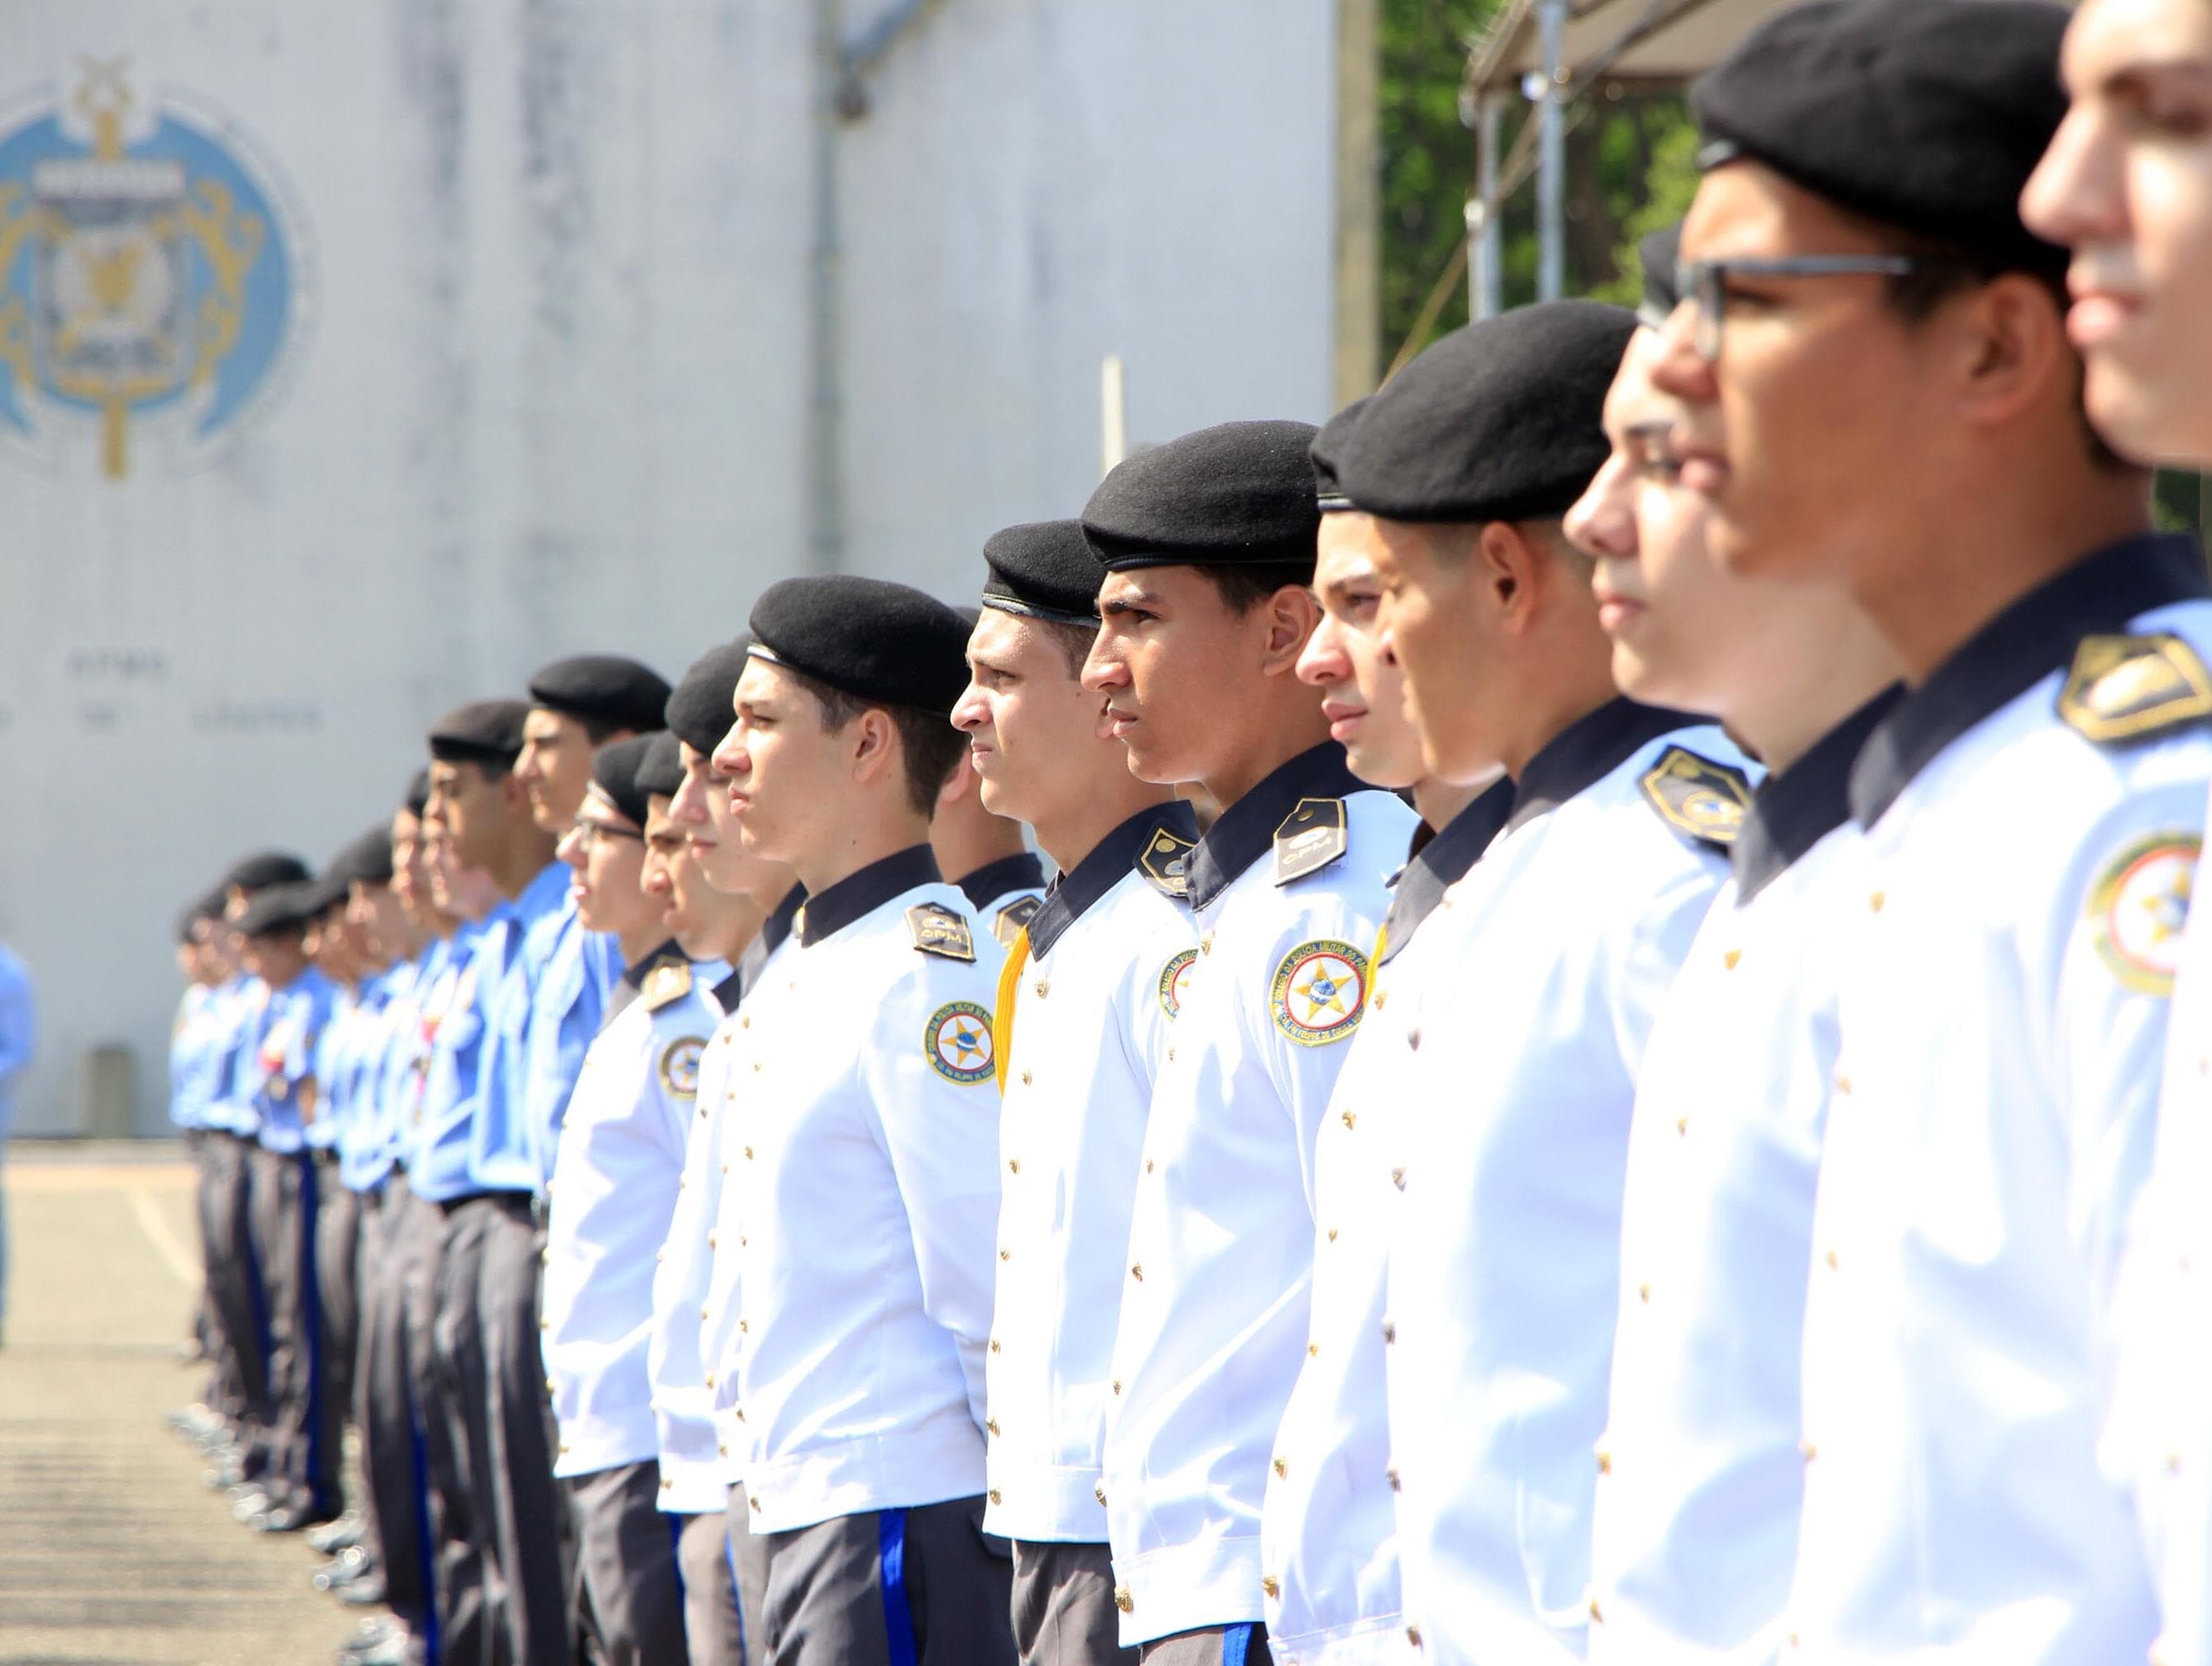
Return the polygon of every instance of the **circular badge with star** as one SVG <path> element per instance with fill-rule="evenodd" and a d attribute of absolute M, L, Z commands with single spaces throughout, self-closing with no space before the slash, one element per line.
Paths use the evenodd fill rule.
<path fill-rule="evenodd" d="M 1161 970 L 1157 986 L 1159 1002 L 1166 1015 L 1171 1019 L 1179 1016 L 1189 975 L 1198 958 L 1198 950 L 1188 947 L 1170 958 Z"/>
<path fill-rule="evenodd" d="M 1276 1026 L 1292 1041 L 1305 1046 L 1324 1045 L 1346 1038 L 1357 1029 L 1364 1007 L 1369 977 L 1368 957 L 1352 945 L 1334 939 L 1316 939 L 1296 946 L 1279 964 L 1270 986 L 1270 1012 Z"/>
<path fill-rule="evenodd" d="M 2171 994 L 2202 842 L 2195 834 L 2173 830 L 2145 835 L 2125 846 L 2107 862 L 2092 891 L 2087 911 L 2097 951 L 2123 986 L 2159 997 Z"/>
<path fill-rule="evenodd" d="M 672 1043 L 662 1054 L 659 1065 L 659 1077 L 665 1090 L 674 1097 L 689 1099 L 696 1097 L 700 1064 L 705 1043 L 703 1038 L 686 1037 Z"/>
<path fill-rule="evenodd" d="M 961 1085 L 972 1085 L 994 1079 L 994 1059 L 991 1014 L 974 1002 L 955 1001 L 940 1007 L 931 1018 L 925 1031 L 925 1051 L 934 1070 L 947 1079 Z"/>

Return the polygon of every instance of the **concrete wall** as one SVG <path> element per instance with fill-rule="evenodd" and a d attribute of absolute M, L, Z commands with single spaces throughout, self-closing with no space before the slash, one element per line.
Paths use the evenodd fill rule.
<path fill-rule="evenodd" d="M 11 131 L 59 107 L 85 142 L 84 59 L 123 60 L 135 156 L 160 111 L 186 112 L 268 188 L 289 265 L 284 347 L 243 405 L 202 435 L 172 410 L 127 412 L 122 473 L 109 474 L 94 415 L 16 386 L 30 433 L 0 423 L 0 929 L 33 964 L 45 1007 L 45 1059 L 17 1108 L 22 1132 L 73 1128 L 88 1051 L 119 1041 L 137 1055 L 137 1128 L 161 1127 L 173 913 L 240 849 L 275 842 L 318 860 L 389 811 L 431 717 L 460 699 L 511 690 L 543 660 L 584 648 L 632 651 L 671 672 L 737 629 L 758 589 L 814 559 L 815 16 L 806 0 L 9 0 L 0 17 L 0 192 Z M 977 544 L 999 524 L 1073 511 L 1097 474 L 1099 356 L 1126 358 L 1131 437 L 1151 441 L 1235 416 L 1325 416 L 1331 390 L 1335 6 L 1315 0 L 939 0 L 868 77 L 869 111 L 835 145 L 843 564 L 964 598 L 978 583 Z M 38 319 L 36 236 L 0 272 Z M 894 0 L 844 0 L 848 35 Z"/>

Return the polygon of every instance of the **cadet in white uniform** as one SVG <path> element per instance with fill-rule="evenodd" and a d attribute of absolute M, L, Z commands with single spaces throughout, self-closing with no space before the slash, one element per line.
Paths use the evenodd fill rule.
<path fill-rule="evenodd" d="M 1307 1354 L 1277 1435 L 1261 1519 L 1269 1633 L 1279 1660 L 1305 1662 L 1409 1657 L 1398 1577 L 1381 1340 L 1389 1201 L 1390 1121 L 1407 1108 L 1391 1083 L 1412 1056 L 1372 1026 L 1353 1039 L 1316 1140 L 1316 1235 Z M 1301 678 L 1321 690 L 1323 714 L 1362 780 L 1407 792 L 1422 819 L 1393 891 L 1376 954 L 1375 1007 L 1382 1012 L 1421 972 L 1411 947 L 1420 925 L 1503 824 L 1511 806 L 1511 782 L 1461 787 L 1426 773 L 1418 735 L 1405 711 L 1403 676 L 1375 631 L 1381 591 L 1365 539 L 1368 521 L 1340 495 L 1330 457 L 1366 401 L 1339 412 L 1315 439 L 1312 453 L 1322 515 L 1315 584 L 1325 616 L 1300 657 Z"/>
<path fill-rule="evenodd" d="M 1565 301 L 1505 313 L 1430 347 L 1362 411 L 1334 454 L 1341 492 L 1370 517 L 1385 634 L 1402 664 L 1428 766 L 1449 780 L 1474 781 L 1504 767 L 1516 787 L 1505 826 L 1425 925 L 1418 951 L 1434 969 L 1371 1021 L 1407 1061 L 1389 1176 L 1395 1197 L 1382 1338 L 1407 1636 L 1432 1660 L 1567 1660 L 1581 1655 L 1596 1438 L 1603 1425 L 1615 1302 L 1620 1198 L 1634 1079 L 1652 1017 L 1724 873 L 1724 854 L 1749 794 L 1740 755 L 1717 728 L 1616 696 L 1586 561 L 1564 542 L 1556 518 L 1602 460 L 1601 399 L 1635 324 L 1626 311 Z"/>
<path fill-rule="evenodd" d="M 2129 1488 L 2139 1465 L 2111 1414 L 2116 1281 L 2151 1152 L 2170 987 L 2212 773 L 2206 580 L 2192 544 L 2149 537 L 2148 477 L 2101 452 L 2083 426 L 2079 364 L 2063 338 L 2060 252 L 2032 240 L 2017 220 L 2016 199 L 2063 111 L 2056 74 L 2063 13 L 2035 4 L 1887 0 L 1806 8 L 1759 29 L 1696 90 L 1711 166 L 1682 233 L 1687 290 L 1666 374 L 1686 400 L 1685 480 L 1709 498 L 1711 548 L 1731 569 L 1842 584 L 1898 652 L 1910 692 L 1878 722 L 1851 773 L 1850 806 L 1865 842 L 1857 897 L 1836 940 L 1839 1044 L 1816 1212 L 1803 1365 L 1804 1499 L 1796 1578 L 1784 1627 L 1799 1660 L 2142 1661 L 2161 1623 Z M 1889 289 L 1863 274 L 1771 278 L 1759 265 L 1869 247 L 1890 252 Z M 1814 408 L 1881 411 L 1814 454 Z M 1786 306 L 1738 307 L 1787 289 Z"/>
<path fill-rule="evenodd" d="M 1836 1056 L 1832 967 L 1826 953 L 1856 893 L 1845 785 L 1858 745 L 1892 698 L 1894 658 L 1858 609 L 1832 592 L 1728 578 L 1705 549 L 1704 501 L 1681 486 L 1669 436 L 1680 407 L 1650 379 L 1667 347 L 1654 327 L 1633 337 L 1606 403 L 1612 455 L 1565 523 L 1571 538 L 1598 562 L 1594 579 L 1618 685 L 1632 696 L 1714 713 L 1757 750 L 1768 769 L 1731 851 L 1733 869 L 1655 1023 L 1637 1085 L 1622 1222 L 1620 1301 L 1593 1535 L 1590 1658 L 1632 1666 L 1772 1660 L 1794 1565 L 1802 1486 L 1799 1361 L 1820 1156 Z M 1676 237 L 1671 229 L 1644 241 L 1645 320 L 1662 322 L 1673 312 Z"/>
<path fill-rule="evenodd" d="M 1024 1666 L 1098 1666 L 1136 1658 L 1120 1645 L 1100 1478 L 1115 1316 L 1128 1280 L 1124 1257 L 1147 1111 L 1170 1025 L 1169 973 L 1194 945 L 1183 869 L 1198 830 L 1190 806 L 1128 772 L 1125 747 L 1100 728 L 1097 697 L 1081 686 L 1081 666 L 1096 633 L 1099 568 L 1078 521 L 1064 520 L 1004 528 L 983 546 L 990 575 L 968 648 L 971 679 L 952 716 L 965 733 L 984 808 L 1031 826 L 1061 875 L 1016 932 L 997 997 L 996 1067 L 1005 1094 L 997 1292 L 989 1358 L 988 1529 L 1014 1541 L 1013 1633 Z"/>
<path fill-rule="evenodd" d="M 1319 518 L 1305 423 L 1235 423 L 1186 435 L 1117 466 L 1086 505 L 1083 525 L 1107 572 L 1098 597 L 1104 625 L 1084 674 L 1141 779 L 1199 781 L 1224 809 L 1186 862 L 1197 945 L 1159 979 L 1178 1011 L 1146 1134 L 1112 1370 L 1103 1481 L 1123 1640 L 1169 1666 L 1243 1662 L 1264 1645 L 1259 1520 L 1274 1433 L 1306 1350 L 1316 1132 L 1348 1043 L 1365 1015 L 1370 954 L 1388 900 L 1387 877 L 1401 862 L 1416 818 L 1403 802 L 1352 775 L 1296 664 L 1319 617 L 1310 585 Z"/>
<path fill-rule="evenodd" d="M 990 1029 L 1000 952 L 956 889 L 943 883 L 927 843 L 927 815 L 963 745 L 945 719 L 964 684 L 965 621 L 920 591 L 848 575 L 780 581 L 755 606 L 750 660 L 736 690 L 736 722 L 715 755 L 748 847 L 792 866 L 810 893 L 784 967 L 746 998 L 728 1068 L 744 1088 L 723 1139 L 735 1156 L 721 1201 L 738 1227 L 715 1251 L 738 1258 L 737 1348 L 713 1371 L 735 1373 L 744 1483 L 753 1531 L 768 1538 L 768 1589 L 757 1629 L 774 1666 L 903 1662 L 981 1666 L 1013 1661 L 1006 1614 L 1011 1558 L 983 1535 L 984 1369 L 995 1259 L 998 1107 Z"/>

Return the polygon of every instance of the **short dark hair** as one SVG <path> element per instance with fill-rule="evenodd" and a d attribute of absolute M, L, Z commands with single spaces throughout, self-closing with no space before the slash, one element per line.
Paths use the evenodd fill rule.
<path fill-rule="evenodd" d="M 1033 618 L 1029 622 L 1060 648 L 1071 678 L 1079 678 L 1098 634 L 1093 626 L 1073 624 L 1054 620 Z"/>
<path fill-rule="evenodd" d="M 938 795 L 953 774 L 969 742 L 945 714 L 866 698 L 836 688 L 787 664 L 779 667 L 816 701 L 823 730 L 838 732 L 869 708 L 882 710 L 890 717 L 899 737 L 908 802 L 914 813 L 927 817 L 933 815 Z"/>
<path fill-rule="evenodd" d="M 1248 614 L 1285 587 L 1311 588 L 1312 568 L 1311 562 L 1284 562 L 1245 566 L 1197 565 L 1194 569 L 1210 583 L 1225 606 L 1240 616 Z"/>
<path fill-rule="evenodd" d="M 594 750 L 611 739 L 637 732 L 622 720 L 600 714 L 589 715 L 580 713 L 564 713 L 581 727 L 590 745 Z"/>

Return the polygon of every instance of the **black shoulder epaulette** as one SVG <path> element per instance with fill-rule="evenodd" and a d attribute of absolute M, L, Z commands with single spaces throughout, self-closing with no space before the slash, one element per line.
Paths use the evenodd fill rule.
<path fill-rule="evenodd" d="M 1282 885 L 1321 870 L 1343 855 L 1349 846 L 1344 800 L 1337 798 L 1304 798 L 1277 829 L 1273 837 L 1275 864 L 1274 884 Z"/>
<path fill-rule="evenodd" d="M 1010 903 L 998 911 L 994 921 L 994 934 L 1001 945 L 1011 948 L 1023 930 L 1042 905 L 1042 899 L 1035 896 L 1024 896 Z"/>
<path fill-rule="evenodd" d="M 672 958 L 655 967 L 640 984 L 640 997 L 649 1012 L 657 1012 L 687 996 L 692 987 L 693 976 L 690 963 Z"/>
<path fill-rule="evenodd" d="M 907 916 L 915 949 L 921 952 L 965 962 L 975 960 L 972 937 L 967 923 L 958 913 L 940 904 L 925 903 L 908 909 Z"/>
<path fill-rule="evenodd" d="M 1648 801 L 1665 822 L 1693 840 L 1724 849 L 1733 845 L 1741 828 L 1753 795 L 1749 778 L 1740 769 L 1702 757 L 1680 746 L 1669 746 L 1654 766 L 1644 775 L 1641 784 Z"/>
<path fill-rule="evenodd" d="M 1188 858 L 1197 844 L 1165 827 L 1157 828 L 1135 860 L 1137 870 L 1161 893 L 1179 899 L 1187 897 L 1188 891 Z"/>
<path fill-rule="evenodd" d="M 2139 635 L 2095 635 L 2081 640 L 2056 703 L 2058 714 L 2072 727 L 2100 746 L 2124 744 L 2165 733 L 2212 716 L 2212 672 L 2183 639 L 2169 633 Z"/>

